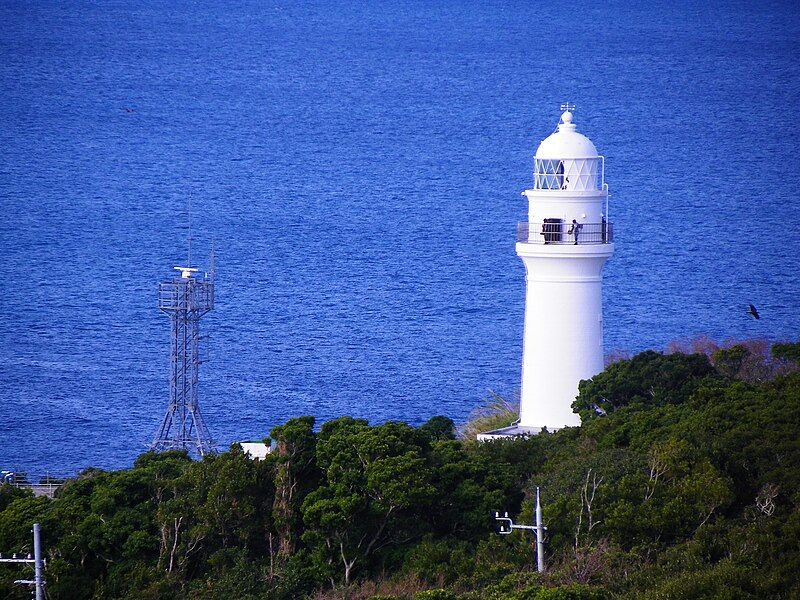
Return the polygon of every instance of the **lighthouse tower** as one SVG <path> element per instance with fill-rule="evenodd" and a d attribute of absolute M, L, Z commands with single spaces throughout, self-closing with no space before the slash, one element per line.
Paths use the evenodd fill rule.
<path fill-rule="evenodd" d="M 480 439 L 535 434 L 545 427 L 550 431 L 580 424 L 580 417 L 570 408 L 578 393 L 578 383 L 603 371 L 602 273 L 605 263 L 614 251 L 612 226 L 608 218 L 608 188 L 604 181 L 604 159 L 591 141 L 577 130 L 573 115 L 574 105 L 562 105 L 563 112 L 556 131 L 540 143 L 535 156 L 533 188 L 522 192 L 528 201 L 528 221 L 518 225 L 516 252 L 525 265 L 527 285 L 526 294 L 521 394 L 519 422 L 513 426 L 479 435 Z"/>

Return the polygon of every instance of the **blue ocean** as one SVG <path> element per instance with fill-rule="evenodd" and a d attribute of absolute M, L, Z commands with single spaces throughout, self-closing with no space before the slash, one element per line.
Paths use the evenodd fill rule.
<path fill-rule="evenodd" d="M 201 366 L 200 402 L 209 427 L 223 448 L 235 440 L 260 439 L 289 417 L 310 414 L 322 421 L 343 415 L 418 423 L 440 413 L 462 421 L 494 392 L 512 399 L 519 388 L 525 275 L 514 250 L 515 224 L 526 219 L 525 188 L 531 186 L 535 147 L 556 127 L 561 102 L 575 102 L 577 124 L 605 157 L 617 251 L 605 270 L 605 349 L 630 353 L 696 337 L 800 339 L 800 226 L 800 5 L 796 1 L 724 2 L 389 0 L 94 1 L 0 0 L 0 468 L 66 474 L 88 467 L 127 467 L 154 437 L 168 398 L 169 319 L 157 310 L 157 285 L 187 260 L 187 238 L 192 235 L 192 262 L 206 269 L 213 244 L 217 265 L 217 305 L 202 321 L 207 361 Z M 762 312 L 758 322 L 746 313 L 750 301 Z"/>

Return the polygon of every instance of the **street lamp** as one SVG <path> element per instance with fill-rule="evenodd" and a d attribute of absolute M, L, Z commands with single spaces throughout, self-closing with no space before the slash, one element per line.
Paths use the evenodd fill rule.
<path fill-rule="evenodd" d="M 534 520 L 537 525 L 531 525 L 515 524 L 506 511 L 502 514 L 498 511 L 494 511 L 491 516 L 497 521 L 496 532 L 501 535 L 509 535 L 516 529 L 535 531 L 536 539 L 537 570 L 541 573 L 545 571 L 544 560 L 544 532 L 548 529 L 542 525 L 542 513 L 541 509 L 539 488 L 537 486 L 536 491 L 536 500 L 534 514 Z"/>

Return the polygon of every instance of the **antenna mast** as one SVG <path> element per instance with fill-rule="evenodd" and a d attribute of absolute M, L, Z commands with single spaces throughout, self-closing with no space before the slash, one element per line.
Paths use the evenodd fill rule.
<path fill-rule="evenodd" d="M 188 253 L 187 266 L 190 267 L 192 266 L 192 221 L 191 219 L 192 215 L 191 194 L 187 194 L 187 211 L 188 233 L 187 243 L 188 249 Z"/>
<path fill-rule="evenodd" d="M 215 279 L 216 275 L 216 260 L 215 245 L 215 241 L 212 237 L 211 252 L 210 251 L 209 265 L 209 276 L 213 283 Z"/>

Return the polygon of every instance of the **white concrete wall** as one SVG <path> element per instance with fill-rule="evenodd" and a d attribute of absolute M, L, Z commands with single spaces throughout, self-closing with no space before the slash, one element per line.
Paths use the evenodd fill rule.
<path fill-rule="evenodd" d="M 572 412 L 571 406 L 577 395 L 579 382 L 595 375 L 603 369 L 602 276 L 604 264 L 614 251 L 613 244 L 571 245 L 545 245 L 518 243 L 517 253 L 526 265 L 527 282 L 520 417 L 520 425 L 527 427 L 546 427 L 551 430 L 580 424 L 579 416 Z"/>
<path fill-rule="evenodd" d="M 565 192 L 551 191 L 526 190 L 523 194 L 528 198 L 528 222 L 533 223 L 541 223 L 547 218 L 557 218 L 564 219 L 565 223 L 570 223 L 574 219 L 581 223 L 600 223 L 605 215 L 607 192 L 603 191 L 585 192 L 563 191 Z"/>
<path fill-rule="evenodd" d="M 267 455 L 271 453 L 271 447 L 262 442 L 239 442 L 240 445 L 245 454 L 251 459 L 256 460 L 260 460 L 266 458 Z"/>

